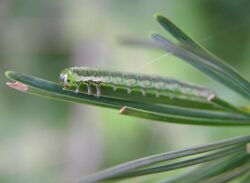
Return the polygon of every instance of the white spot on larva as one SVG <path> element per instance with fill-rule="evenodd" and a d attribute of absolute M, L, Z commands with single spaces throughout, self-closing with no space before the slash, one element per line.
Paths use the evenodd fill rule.
<path fill-rule="evenodd" d="M 101 82 L 103 79 L 100 77 L 94 77 L 93 76 L 92 81 L 97 82 Z"/>
<path fill-rule="evenodd" d="M 160 89 L 164 89 L 165 85 L 165 83 L 161 81 L 160 81 L 156 83 L 156 87 Z"/>
<path fill-rule="evenodd" d="M 127 81 L 127 85 L 130 86 L 135 86 L 137 81 L 134 79 L 130 79 Z"/>
<path fill-rule="evenodd" d="M 113 80 L 114 84 L 120 84 L 122 82 L 122 78 L 120 77 L 115 77 Z"/>
<path fill-rule="evenodd" d="M 141 82 L 141 86 L 147 88 L 149 88 L 151 86 L 151 82 L 148 80 L 143 80 L 145 81 Z"/>

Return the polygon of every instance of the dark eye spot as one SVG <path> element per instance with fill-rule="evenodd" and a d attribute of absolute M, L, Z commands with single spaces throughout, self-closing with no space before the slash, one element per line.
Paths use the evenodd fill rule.
<path fill-rule="evenodd" d="M 70 82 L 69 78 L 67 81 L 68 82 Z"/>

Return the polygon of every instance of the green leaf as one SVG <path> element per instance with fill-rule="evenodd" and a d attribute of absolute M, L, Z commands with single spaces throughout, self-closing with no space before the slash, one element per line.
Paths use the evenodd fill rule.
<path fill-rule="evenodd" d="M 194 62 L 188 62 L 191 64 L 202 71 L 209 75 L 211 77 L 241 94 L 248 97 L 249 99 L 250 93 L 250 83 L 242 76 L 232 67 L 229 65 L 225 63 L 220 59 L 212 54 L 193 40 L 177 26 L 165 17 L 161 15 L 156 15 L 156 18 L 159 23 L 171 34 L 180 42 L 180 46 L 184 49 L 185 49 L 192 54 L 202 58 L 203 59 L 207 62 L 209 68 L 203 67 L 202 68 L 200 63 Z M 231 84 L 228 80 L 225 84 L 222 78 L 226 79 L 226 77 L 230 78 L 231 82 Z M 166 42 L 164 41 L 165 46 L 169 52 L 169 46 L 166 46 Z M 235 87 L 242 88 L 243 91 L 238 92 L 240 91 Z M 217 74 L 215 73 L 211 73 L 211 72 L 216 70 Z M 159 41 L 161 39 L 157 38 L 155 38 Z"/>

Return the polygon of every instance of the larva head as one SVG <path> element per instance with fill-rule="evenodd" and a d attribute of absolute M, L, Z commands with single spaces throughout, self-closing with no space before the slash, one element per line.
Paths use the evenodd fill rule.
<path fill-rule="evenodd" d="M 78 86 L 79 76 L 75 73 L 72 72 L 71 69 L 64 69 L 60 74 L 59 78 L 60 84 L 61 82 L 63 86 L 69 88 L 73 87 L 77 87 Z"/>

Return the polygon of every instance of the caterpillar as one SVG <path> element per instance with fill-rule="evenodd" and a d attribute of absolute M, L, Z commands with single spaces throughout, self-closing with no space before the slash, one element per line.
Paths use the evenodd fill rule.
<path fill-rule="evenodd" d="M 74 91 L 77 95 L 79 92 L 84 93 L 90 95 L 94 95 L 97 97 L 108 95 L 115 93 L 121 93 L 118 97 L 125 98 L 130 98 L 126 95 L 130 95 L 134 94 L 137 98 L 142 96 L 142 100 L 149 96 L 150 97 L 154 97 L 161 100 L 161 97 L 167 97 L 171 99 L 175 98 L 180 99 L 203 100 L 207 100 L 216 94 L 204 87 L 188 83 L 179 81 L 168 77 L 164 77 L 155 75 L 137 74 L 125 72 L 112 71 L 108 70 L 85 67 L 71 67 L 63 70 L 60 74 L 59 79 L 64 89 Z"/>

